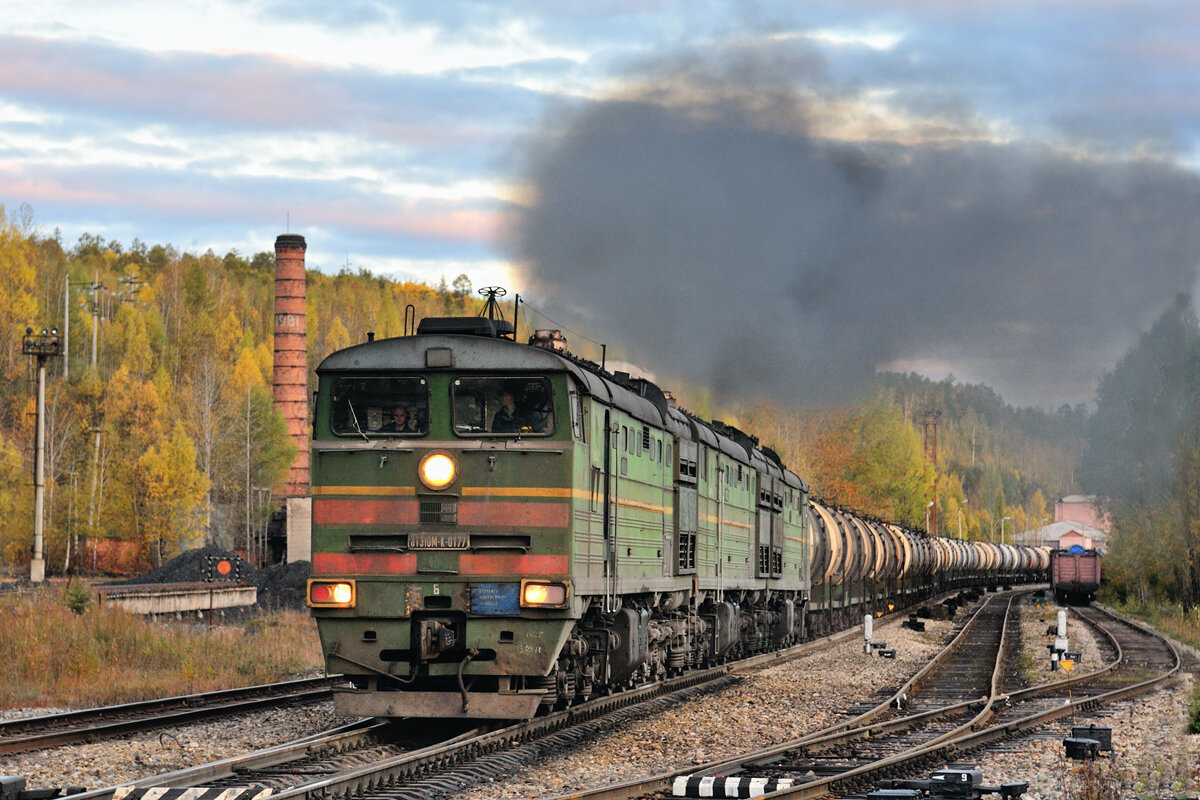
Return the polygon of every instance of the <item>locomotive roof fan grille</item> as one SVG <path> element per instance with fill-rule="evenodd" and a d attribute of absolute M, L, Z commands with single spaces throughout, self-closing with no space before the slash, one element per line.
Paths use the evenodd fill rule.
<path fill-rule="evenodd" d="M 480 317 L 430 317 L 422 320 L 419 324 L 417 330 L 418 335 L 435 334 L 453 334 L 481 336 L 487 338 L 510 338 L 515 336 L 515 328 L 512 323 L 504 320 L 492 320 Z"/>

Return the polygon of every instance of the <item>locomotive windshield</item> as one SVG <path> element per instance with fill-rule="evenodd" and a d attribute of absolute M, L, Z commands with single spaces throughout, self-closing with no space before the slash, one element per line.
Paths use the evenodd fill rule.
<path fill-rule="evenodd" d="M 428 433 L 429 417 L 429 387 L 424 377 L 339 377 L 333 382 L 331 427 L 335 434 L 345 436 L 420 436 Z"/>
<path fill-rule="evenodd" d="M 554 433 L 553 394 L 550 381 L 546 376 L 512 377 L 459 378 L 454 381 L 452 387 L 453 425 L 456 435 L 547 436 Z"/>

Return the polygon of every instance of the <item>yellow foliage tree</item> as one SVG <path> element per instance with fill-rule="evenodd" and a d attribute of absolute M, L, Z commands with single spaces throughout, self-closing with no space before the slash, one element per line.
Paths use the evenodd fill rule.
<path fill-rule="evenodd" d="M 147 536 L 154 535 L 141 516 L 143 497 L 136 487 L 137 461 L 167 435 L 166 407 L 155 385 L 151 381 L 140 382 L 133 379 L 127 367 L 122 365 L 108 381 L 102 405 L 103 413 L 99 450 L 91 468 L 97 472 L 95 484 L 99 493 L 95 500 L 101 512 L 98 519 L 98 526 L 107 538 L 144 542 Z"/>
<path fill-rule="evenodd" d="M 273 336 L 269 340 L 261 343 L 254 348 L 253 354 L 261 376 L 262 374 L 265 384 L 273 380 L 274 359 L 273 346 Z"/>
<path fill-rule="evenodd" d="M 8 222 L 2 205 L 0 205 L 0 371 L 7 375 L 18 374 L 17 362 L 21 355 L 21 336 L 27 326 L 37 325 L 38 307 L 36 288 L 36 271 L 31 258 L 29 242 L 16 227 Z"/>
<path fill-rule="evenodd" d="M 178 420 L 170 436 L 153 445 L 138 459 L 136 473 L 137 483 L 143 498 L 142 513 L 147 533 L 146 543 L 155 562 L 160 563 L 182 551 L 202 546 L 205 534 L 204 505 L 208 484 L 207 479 L 196 467 L 196 449 Z"/>
<path fill-rule="evenodd" d="M 888 394 L 882 393 L 856 414 L 851 426 L 851 434 L 854 445 L 853 455 L 846 467 L 845 478 L 862 490 L 865 504 L 862 510 L 914 526 L 924 527 L 926 507 L 933 486 L 934 468 L 923 456 L 921 438 L 912 425 L 904 420 L 901 407 Z"/>
<path fill-rule="evenodd" d="M 33 541 L 32 528 L 32 484 L 27 466 L 23 462 L 19 449 L 0 432 L 0 551 L 6 563 L 15 564 L 28 560 Z"/>
<path fill-rule="evenodd" d="M 265 382 L 254 352 L 244 347 L 239 350 L 234 367 L 230 388 L 240 397 L 249 386 L 262 387 Z"/>
<path fill-rule="evenodd" d="M 343 323 L 340 316 L 335 315 L 329 325 L 329 328 L 325 335 L 325 351 L 322 355 L 322 357 L 336 351 L 350 346 L 351 338 L 349 332 Z"/>
<path fill-rule="evenodd" d="M 242 343 L 244 335 L 244 327 L 234 312 L 230 311 L 220 320 L 216 331 L 215 346 L 218 353 L 223 357 L 231 357 L 235 355 Z"/>

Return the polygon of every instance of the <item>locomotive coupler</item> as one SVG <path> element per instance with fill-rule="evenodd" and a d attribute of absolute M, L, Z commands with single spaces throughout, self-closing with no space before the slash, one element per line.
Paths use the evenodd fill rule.
<path fill-rule="evenodd" d="M 457 637 L 453 627 L 441 621 L 433 619 L 419 620 L 419 651 L 421 660 L 431 660 L 436 658 L 442 653 L 455 648 L 457 644 Z"/>

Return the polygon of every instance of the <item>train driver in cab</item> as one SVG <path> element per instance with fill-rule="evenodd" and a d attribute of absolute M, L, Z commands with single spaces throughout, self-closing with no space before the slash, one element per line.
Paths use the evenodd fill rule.
<path fill-rule="evenodd" d="M 416 430 L 414 422 L 411 418 L 408 410 L 404 405 L 400 405 L 393 408 L 391 418 L 385 430 L 393 432 L 411 433 Z"/>
<path fill-rule="evenodd" d="M 517 412 L 515 395 L 512 390 L 505 388 L 500 392 L 499 399 L 500 407 L 493 418 L 491 431 L 495 433 L 519 433 L 523 424 Z"/>

